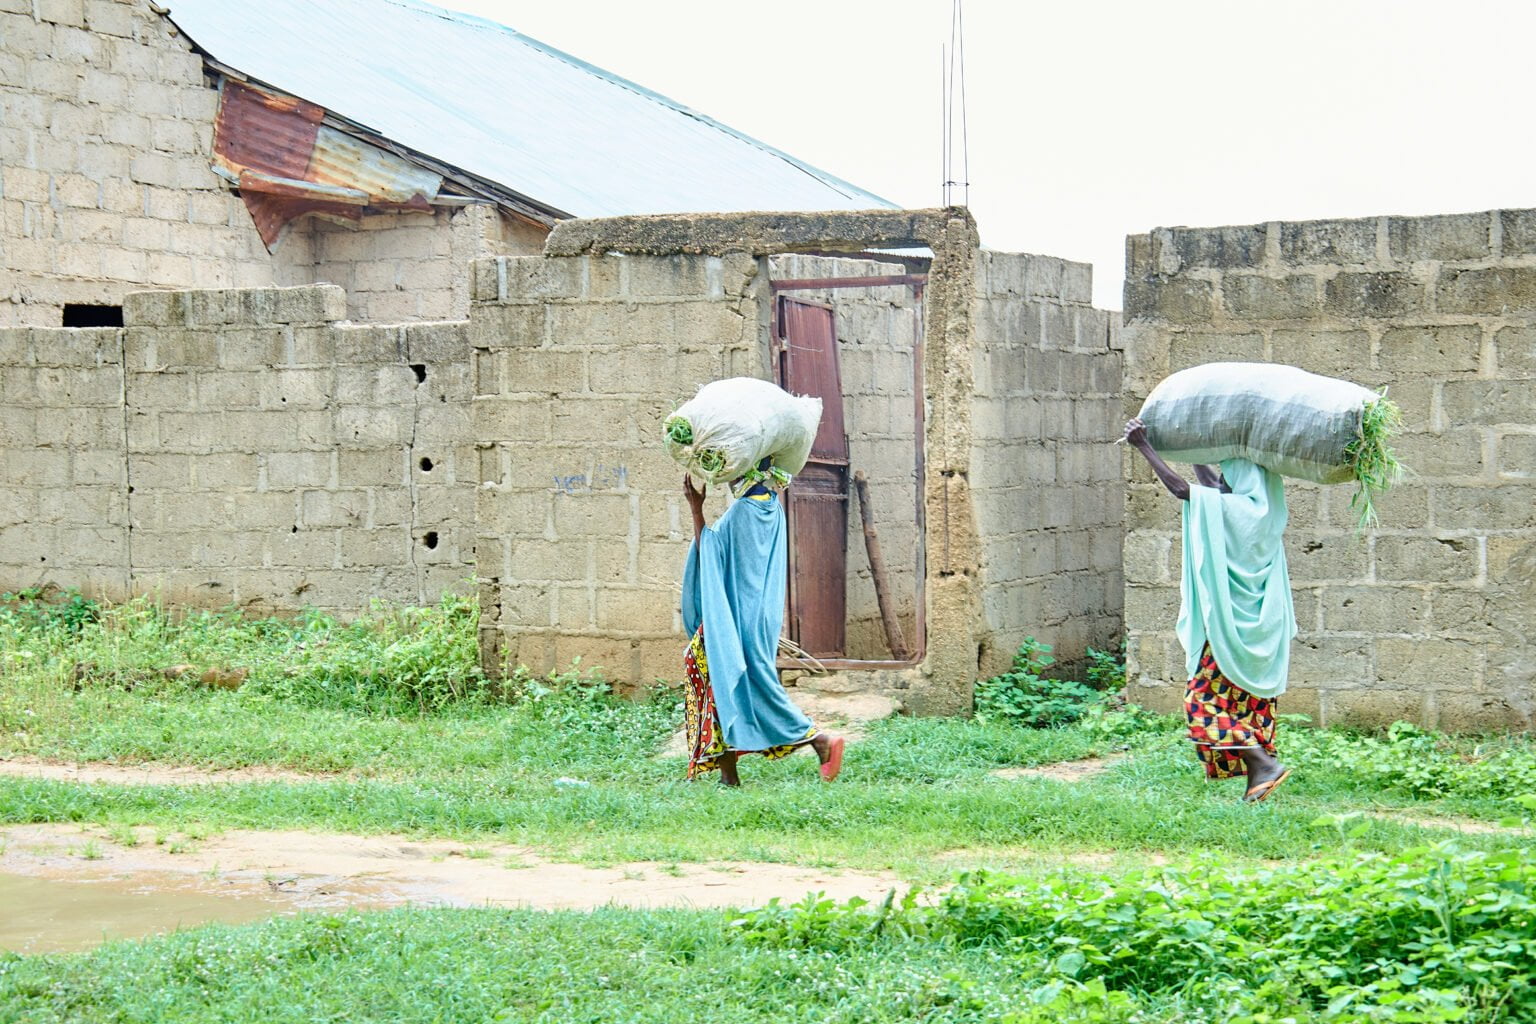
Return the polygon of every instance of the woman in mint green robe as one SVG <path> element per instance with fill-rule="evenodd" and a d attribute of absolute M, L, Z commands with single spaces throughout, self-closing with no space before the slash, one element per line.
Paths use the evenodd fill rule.
<path fill-rule="evenodd" d="M 1286 688 L 1291 640 L 1297 631 L 1282 535 L 1288 519 L 1281 476 L 1245 459 L 1222 461 L 1219 474 L 1202 465 L 1194 467 L 1199 484 L 1185 482 L 1151 449 L 1143 423 L 1134 419 L 1127 424 L 1126 439 L 1142 453 L 1170 493 L 1184 502 L 1182 600 L 1176 632 L 1185 650 L 1189 681 L 1184 704 L 1191 738 L 1209 779 L 1247 776 L 1246 801 L 1264 800 L 1291 773 L 1277 758 L 1274 740 L 1277 699 Z"/>

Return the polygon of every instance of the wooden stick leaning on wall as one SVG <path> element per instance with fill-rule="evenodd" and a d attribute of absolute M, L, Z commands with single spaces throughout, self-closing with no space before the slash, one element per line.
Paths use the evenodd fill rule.
<path fill-rule="evenodd" d="M 878 604 L 888 645 L 893 657 L 898 660 L 908 660 L 912 654 L 906 644 L 891 598 L 888 578 L 884 564 L 874 519 L 874 514 L 869 498 L 867 477 L 861 470 L 854 473 L 854 483 L 857 494 L 864 537 Z"/>

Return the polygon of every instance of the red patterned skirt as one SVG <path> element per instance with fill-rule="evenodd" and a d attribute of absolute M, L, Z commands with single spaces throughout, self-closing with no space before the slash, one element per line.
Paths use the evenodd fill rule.
<path fill-rule="evenodd" d="M 771 760 L 787 756 L 816 736 L 817 730 L 814 724 L 803 739 L 797 742 L 754 751 L 730 750 L 725 744 L 709 676 L 708 662 L 702 624 L 690 640 L 684 659 L 686 678 L 684 682 L 685 712 L 685 730 L 689 753 L 687 776 L 689 781 L 719 769 L 720 757 L 729 752 L 738 754 L 757 753 Z"/>
<path fill-rule="evenodd" d="M 1277 699 L 1254 696 L 1228 680 L 1220 671 L 1208 644 L 1203 648 L 1197 673 L 1189 680 L 1185 701 L 1186 714 L 1189 724 L 1189 737 L 1196 745 L 1197 754 L 1209 779 L 1223 779 L 1246 775 L 1246 766 L 1240 755 L 1242 750 L 1260 747 L 1273 757 L 1277 754 L 1274 742 Z"/>

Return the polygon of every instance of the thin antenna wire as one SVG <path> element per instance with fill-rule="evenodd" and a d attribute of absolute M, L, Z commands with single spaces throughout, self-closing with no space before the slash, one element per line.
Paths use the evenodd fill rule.
<path fill-rule="evenodd" d="M 965 64 L 963 6 L 962 0 L 954 0 L 959 31 L 958 48 L 958 57 L 960 88 L 962 180 L 963 192 L 962 206 L 968 206 L 969 196 L 968 137 L 968 126 L 965 81 Z"/>
<path fill-rule="evenodd" d="M 963 187 L 962 205 L 969 205 L 968 131 L 964 75 L 964 38 L 962 0 L 952 0 L 951 33 L 948 47 L 941 46 L 941 81 L 943 93 L 941 107 L 942 140 L 941 153 L 943 178 L 942 201 L 945 206 L 952 205 L 955 185 Z M 956 182 L 954 171 L 954 117 L 955 79 L 957 72 L 960 80 L 960 117 L 962 180 Z"/>

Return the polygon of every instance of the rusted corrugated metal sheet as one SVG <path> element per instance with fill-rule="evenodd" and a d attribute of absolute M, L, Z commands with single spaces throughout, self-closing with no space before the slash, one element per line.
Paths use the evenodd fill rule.
<path fill-rule="evenodd" d="M 215 128 L 214 164 L 236 183 L 266 246 L 273 247 L 285 225 L 305 214 L 320 213 L 358 219 L 364 209 L 430 211 L 443 185 L 442 177 L 409 161 L 321 124 L 326 110 L 305 101 L 226 78 Z"/>

